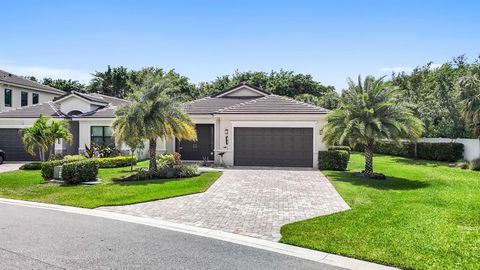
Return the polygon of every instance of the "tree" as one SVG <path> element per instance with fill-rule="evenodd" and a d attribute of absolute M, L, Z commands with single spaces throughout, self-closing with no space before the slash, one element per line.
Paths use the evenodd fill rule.
<path fill-rule="evenodd" d="M 304 94 L 298 95 L 294 98 L 297 100 L 315 105 L 324 108 L 332 110 L 337 108 L 340 104 L 340 99 L 338 95 L 334 92 L 330 93 L 327 93 L 321 96 L 315 96 L 311 94 Z"/>
<path fill-rule="evenodd" d="M 417 140 L 422 134 L 424 130 L 422 122 L 417 118 L 402 100 L 397 89 L 387 86 L 383 81 L 383 77 L 377 80 L 372 76 L 367 76 L 363 82 L 359 76 L 357 85 L 349 78 L 349 88 L 342 93 L 340 108 L 333 111 L 327 117 L 327 123 L 323 130 L 324 136 L 323 140 L 329 145 L 342 145 L 347 143 L 353 146 L 359 144 L 364 146 L 365 164 L 364 176 L 370 177 L 373 173 L 373 149 L 375 142 L 382 140 L 392 140 L 397 142 L 402 139 Z"/>
<path fill-rule="evenodd" d="M 102 94 L 121 98 L 125 98 L 131 91 L 131 89 L 128 83 L 131 73 L 123 66 L 111 68 L 109 64 L 105 72 L 101 72 L 97 71 L 92 74 L 93 78 L 90 84 L 87 88 L 87 92 L 93 92 Z"/>
<path fill-rule="evenodd" d="M 149 140 L 149 157 L 150 161 L 149 170 L 152 174 L 157 171 L 156 156 L 156 147 L 158 138 L 165 140 L 173 137 L 184 140 L 196 140 L 196 135 L 195 126 L 190 118 L 171 93 L 177 92 L 169 79 L 157 74 L 147 74 L 140 84 L 132 85 L 134 91 L 130 97 L 132 104 L 120 107 L 115 112 L 116 118 L 112 125 L 114 130 L 115 138 L 120 142 L 136 143 L 145 140 Z"/>
<path fill-rule="evenodd" d="M 21 130 L 22 140 L 26 151 L 32 155 L 36 156 L 35 149 L 37 147 L 39 156 L 41 161 L 45 161 L 45 154 L 49 147 L 54 147 L 55 141 L 57 139 L 63 139 L 69 142 L 73 139 L 68 128 L 68 122 L 64 120 L 53 120 L 49 117 L 44 117 L 41 113 L 39 117 L 31 127 L 24 128 Z"/>
<path fill-rule="evenodd" d="M 56 79 L 48 78 L 49 77 L 45 78 L 40 82 L 44 85 L 45 85 L 58 89 L 68 92 L 75 91 L 84 92 L 85 90 L 85 85 L 81 84 L 79 81 L 70 79 L 67 80 L 63 79 Z"/>
<path fill-rule="evenodd" d="M 465 76 L 460 78 L 458 82 L 458 87 L 460 88 L 459 95 L 461 106 L 461 112 L 468 126 L 476 136 L 480 139 L 480 75 L 470 72 Z"/>
<path fill-rule="evenodd" d="M 314 80 L 312 76 L 308 74 L 296 74 L 292 71 L 279 70 L 281 71 L 271 71 L 270 73 L 253 71 L 242 72 L 237 71 L 231 76 L 226 75 L 218 77 L 216 80 L 208 83 L 201 83 L 197 88 L 198 94 L 200 97 L 210 95 L 221 90 L 235 86 L 242 82 L 246 82 L 261 88 L 266 89 L 275 94 L 292 97 L 293 98 L 302 94 L 308 94 L 319 97 L 329 93 L 334 93 L 335 91 L 334 86 L 325 86 Z"/>

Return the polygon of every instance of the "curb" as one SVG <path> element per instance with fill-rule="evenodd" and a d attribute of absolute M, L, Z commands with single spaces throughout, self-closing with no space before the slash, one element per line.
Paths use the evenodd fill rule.
<path fill-rule="evenodd" d="M 150 218 L 133 216 L 129 215 L 98 210 L 42 203 L 18 200 L 0 198 L 0 203 L 19 206 L 30 207 L 76 214 L 92 216 L 139 224 L 164 229 L 201 236 L 251 247 L 287 255 L 318 262 L 330 265 L 354 270 L 359 269 L 386 270 L 399 269 L 391 267 L 342 256 L 280 243 L 221 231 L 181 224 Z"/>

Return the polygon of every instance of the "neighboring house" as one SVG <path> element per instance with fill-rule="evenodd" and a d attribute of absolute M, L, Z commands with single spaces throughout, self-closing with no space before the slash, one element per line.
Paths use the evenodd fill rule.
<path fill-rule="evenodd" d="M 309 104 L 273 94 L 249 84 L 244 83 L 207 97 L 184 104 L 184 108 L 196 125 L 198 140 L 193 142 L 176 140 L 158 141 L 157 153 L 178 151 L 184 160 L 207 160 L 228 165 L 245 166 L 316 167 L 318 150 L 326 150 L 318 130 L 324 125 L 324 117 L 330 111 Z M 110 126 L 114 118 L 114 111 L 117 106 L 128 104 L 128 101 L 98 94 L 86 94 L 72 92 L 45 103 L 30 107 L 0 113 L 0 139 L 5 130 L 16 130 L 16 137 L 9 140 L 8 144 L 18 152 L 18 157 L 27 158 L 18 134 L 18 129 L 32 124 L 40 113 L 56 118 L 63 118 L 70 120 L 74 142 L 70 145 L 61 142 L 56 145 L 56 152 L 75 154 L 84 150 L 92 142 L 109 144 L 113 143 Z M 128 149 L 123 146 L 119 146 L 123 151 Z M 2 148 L 2 140 L 0 140 L 0 148 Z"/>
<path fill-rule="evenodd" d="M 30 80 L 4 71 L 0 70 L 0 112 L 22 107 L 34 105 L 53 100 L 56 97 L 65 94 L 65 92 Z"/>

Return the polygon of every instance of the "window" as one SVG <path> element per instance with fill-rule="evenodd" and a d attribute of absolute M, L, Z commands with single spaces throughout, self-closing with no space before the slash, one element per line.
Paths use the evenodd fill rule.
<path fill-rule="evenodd" d="M 28 104 L 28 92 L 23 92 L 22 90 L 21 95 L 21 106 L 27 106 Z"/>
<path fill-rule="evenodd" d="M 12 90 L 10 89 L 5 89 L 4 92 L 4 106 L 7 107 L 12 107 Z"/>
<path fill-rule="evenodd" d="M 91 126 L 91 143 L 94 143 L 98 145 L 114 147 L 115 145 L 113 136 L 113 132 L 110 126 Z"/>
<path fill-rule="evenodd" d="M 39 94 L 37 93 L 32 93 L 32 104 L 38 104 L 39 100 Z"/>

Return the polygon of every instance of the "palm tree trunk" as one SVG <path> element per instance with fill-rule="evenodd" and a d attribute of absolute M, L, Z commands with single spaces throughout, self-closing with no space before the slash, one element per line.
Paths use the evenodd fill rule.
<path fill-rule="evenodd" d="M 365 159 L 365 168 L 364 172 L 366 175 L 370 175 L 373 174 L 373 149 L 372 145 L 366 144 L 368 145 L 365 145 L 364 153 Z"/>
<path fill-rule="evenodd" d="M 150 158 L 149 166 L 149 170 L 150 172 L 154 172 L 157 171 L 156 154 L 156 148 L 157 140 L 155 139 L 150 139 L 149 142 L 149 160 Z"/>

